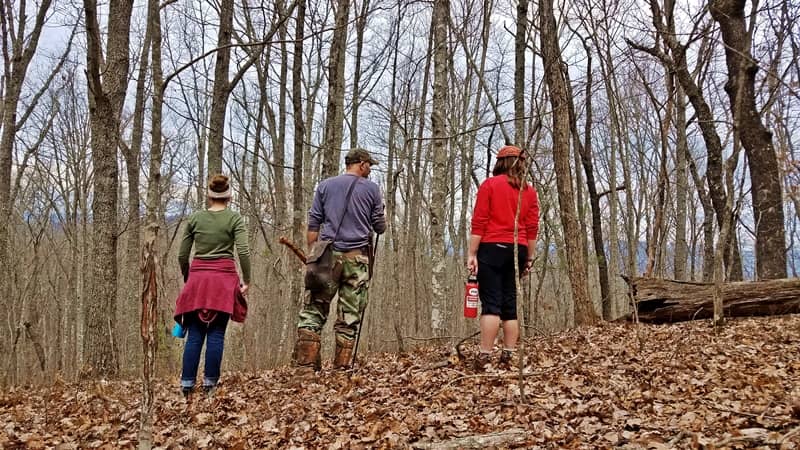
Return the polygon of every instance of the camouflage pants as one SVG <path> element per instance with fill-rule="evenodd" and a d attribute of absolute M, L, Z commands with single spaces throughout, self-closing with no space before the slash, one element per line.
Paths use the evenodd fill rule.
<path fill-rule="evenodd" d="M 298 328 L 304 328 L 319 333 L 327 319 L 332 299 L 338 292 L 337 317 L 334 327 L 337 337 L 349 340 L 355 339 L 364 309 L 367 303 L 367 295 L 369 284 L 369 260 L 367 256 L 362 254 L 352 255 L 334 251 L 333 255 L 337 263 L 341 268 L 341 276 L 329 285 L 327 290 L 323 292 L 316 292 L 306 291 L 304 305 L 299 314 Z"/>

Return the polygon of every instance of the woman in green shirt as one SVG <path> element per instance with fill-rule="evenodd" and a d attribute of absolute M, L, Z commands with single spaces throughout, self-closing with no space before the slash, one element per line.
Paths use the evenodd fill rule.
<path fill-rule="evenodd" d="M 243 298 L 248 292 L 251 273 L 247 230 L 242 215 L 227 208 L 231 198 L 231 190 L 228 177 L 215 174 L 208 187 L 209 208 L 194 213 L 188 219 L 180 246 L 178 257 L 185 284 L 176 303 L 175 320 L 189 332 L 184 350 L 181 383 L 182 393 L 188 398 L 195 386 L 200 357 L 204 341 L 206 346 L 203 389 L 209 395 L 219 380 L 225 332 L 229 319 L 244 322 L 241 305 L 246 305 Z M 240 281 L 236 268 L 234 253 L 238 255 L 242 276 Z M 194 258 L 190 264 L 190 254 L 194 246 Z"/>

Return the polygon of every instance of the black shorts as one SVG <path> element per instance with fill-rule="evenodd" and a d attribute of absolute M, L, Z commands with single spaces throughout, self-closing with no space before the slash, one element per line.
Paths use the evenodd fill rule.
<path fill-rule="evenodd" d="M 481 243 L 477 252 L 479 293 L 482 309 L 482 315 L 499 315 L 501 320 L 517 320 L 515 272 L 513 264 L 513 257 L 514 251 L 513 244 L 487 243 Z M 526 246 L 519 245 L 518 254 L 519 274 L 524 270 L 528 252 Z"/>

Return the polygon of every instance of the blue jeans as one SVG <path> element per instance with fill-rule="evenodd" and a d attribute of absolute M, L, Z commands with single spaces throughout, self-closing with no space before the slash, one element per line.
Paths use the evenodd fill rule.
<path fill-rule="evenodd" d="M 188 334 L 183 356 L 183 366 L 181 378 L 181 388 L 191 388 L 195 386 L 200 357 L 204 341 L 206 346 L 203 386 L 215 386 L 219 380 L 221 363 L 223 354 L 225 333 L 229 318 L 229 314 L 217 312 L 216 317 L 209 324 L 200 320 L 196 312 L 184 315 L 184 325 Z"/>

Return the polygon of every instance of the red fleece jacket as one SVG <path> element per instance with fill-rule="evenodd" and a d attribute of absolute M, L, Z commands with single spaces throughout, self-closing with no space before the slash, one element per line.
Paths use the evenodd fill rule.
<path fill-rule="evenodd" d="M 471 224 L 471 234 L 482 236 L 481 242 L 502 243 L 514 243 L 514 223 L 519 192 L 509 184 L 506 174 L 487 178 L 481 185 L 478 191 Z M 523 191 L 519 222 L 518 243 L 527 246 L 529 240 L 535 240 L 538 234 L 539 218 L 538 196 L 534 188 L 530 185 Z"/>

